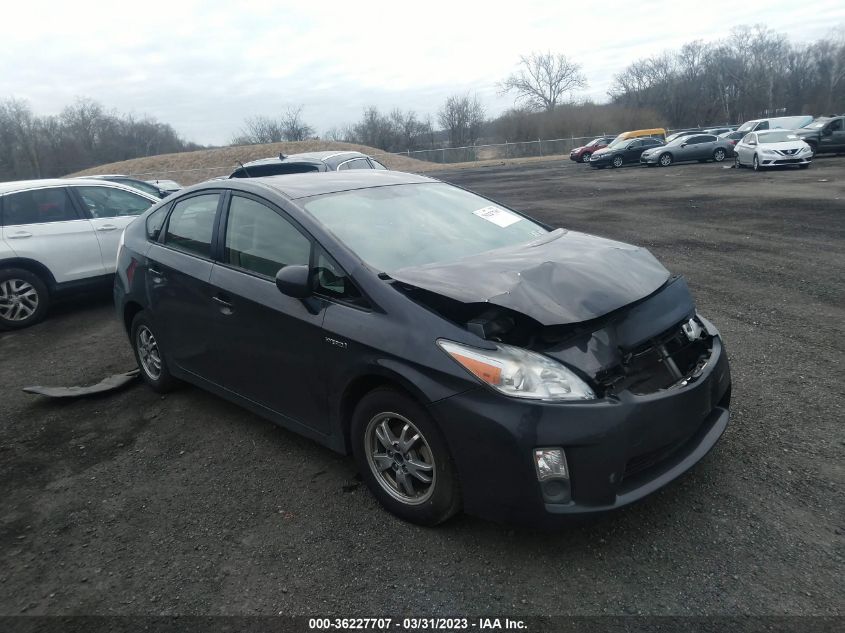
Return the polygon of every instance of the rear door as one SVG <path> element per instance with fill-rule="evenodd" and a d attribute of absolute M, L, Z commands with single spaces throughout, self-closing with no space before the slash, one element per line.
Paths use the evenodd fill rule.
<path fill-rule="evenodd" d="M 209 282 L 212 268 L 212 244 L 222 196 L 220 191 L 204 191 L 175 201 L 157 242 L 152 243 L 147 253 L 147 268 L 146 281 L 151 310 L 160 334 L 164 339 L 169 361 L 182 370 L 200 376 L 206 375 L 206 368 L 216 362 L 212 338 L 215 324 L 215 305 L 212 299 L 214 293 Z"/>
<path fill-rule="evenodd" d="M 216 322 L 215 355 L 226 362 L 217 366 L 213 381 L 242 397 L 313 430 L 328 433 L 327 396 L 323 359 L 327 345 L 323 339 L 322 325 L 327 302 L 317 298 L 302 300 L 283 295 L 276 287 L 275 274 L 286 265 L 311 265 L 312 242 L 309 236 L 279 208 L 264 199 L 239 192 L 233 192 L 221 222 L 221 231 L 225 226 L 218 261 L 213 268 L 211 277 Z"/>
<path fill-rule="evenodd" d="M 66 187 L 47 187 L 8 194 L 2 197 L 2 237 L 17 257 L 34 260 L 46 266 L 51 272 L 57 283 L 71 282 L 100 276 L 106 273 L 94 227 L 74 202 Z"/>
<path fill-rule="evenodd" d="M 124 229 L 133 219 L 158 201 L 113 186 L 74 186 L 69 189 L 78 198 L 78 202 L 88 214 L 97 236 L 105 271 L 112 274 L 115 270 L 118 245 Z"/>

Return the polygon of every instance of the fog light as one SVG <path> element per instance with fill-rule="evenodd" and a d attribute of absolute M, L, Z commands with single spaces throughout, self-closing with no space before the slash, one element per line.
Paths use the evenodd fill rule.
<path fill-rule="evenodd" d="M 564 452 L 561 448 L 538 448 L 534 450 L 535 465 L 539 482 L 555 479 L 569 479 L 567 464 Z"/>

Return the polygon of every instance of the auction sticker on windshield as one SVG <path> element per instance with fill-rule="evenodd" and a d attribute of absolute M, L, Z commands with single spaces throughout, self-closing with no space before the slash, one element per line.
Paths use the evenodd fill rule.
<path fill-rule="evenodd" d="M 520 216 L 504 209 L 494 206 L 489 206 L 473 211 L 473 214 L 491 222 L 503 228 L 507 227 L 517 222 L 522 219 Z"/>

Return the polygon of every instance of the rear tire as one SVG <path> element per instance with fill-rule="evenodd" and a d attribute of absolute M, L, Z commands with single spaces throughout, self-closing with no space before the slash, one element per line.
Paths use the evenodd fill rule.
<path fill-rule="evenodd" d="M 456 469 L 444 438 L 426 410 L 411 398 L 393 389 L 379 388 L 365 395 L 355 409 L 351 423 L 351 441 L 354 457 L 364 482 L 382 506 L 404 520 L 424 526 L 434 526 L 453 516 L 461 508 L 461 498 Z"/>
<path fill-rule="evenodd" d="M 36 274 L 24 269 L 10 268 L 0 270 L 0 329 L 11 330 L 26 328 L 37 323 L 43 319 L 48 311 L 50 300 L 49 290 L 43 280 Z"/>
<path fill-rule="evenodd" d="M 167 393 L 173 390 L 177 383 L 176 379 L 170 374 L 161 346 L 161 341 L 145 311 L 141 311 L 134 318 L 130 329 L 131 343 L 140 371 L 141 378 L 155 391 L 161 393 Z"/>

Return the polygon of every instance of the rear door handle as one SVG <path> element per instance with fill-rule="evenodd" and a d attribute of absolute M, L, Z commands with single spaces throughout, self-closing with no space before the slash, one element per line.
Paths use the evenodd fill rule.
<path fill-rule="evenodd" d="M 118 227 L 115 225 L 110 224 L 106 224 L 106 225 L 99 226 L 95 229 L 98 231 L 112 231 L 117 229 Z"/>
<path fill-rule="evenodd" d="M 7 238 L 12 239 L 20 239 L 32 237 L 33 235 L 32 233 L 24 231 L 19 231 L 12 234 L 7 235 Z"/>
<path fill-rule="evenodd" d="M 211 298 L 219 305 L 221 311 L 224 315 L 228 315 L 232 314 L 233 310 L 233 305 L 231 301 L 229 296 L 224 294 L 219 294 Z"/>
<path fill-rule="evenodd" d="M 148 271 L 151 275 L 159 277 L 163 277 L 163 273 L 153 266 L 152 265 L 148 265 L 147 269 Z"/>

